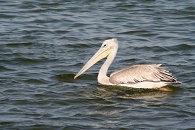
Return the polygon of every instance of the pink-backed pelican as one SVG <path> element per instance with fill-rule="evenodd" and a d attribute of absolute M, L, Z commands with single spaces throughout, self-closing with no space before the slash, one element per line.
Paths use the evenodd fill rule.
<path fill-rule="evenodd" d="M 179 83 L 173 75 L 168 71 L 160 67 L 162 65 L 160 64 L 139 65 L 134 65 L 124 69 L 115 72 L 110 75 L 110 77 L 107 76 L 107 71 L 108 69 L 115 57 L 118 49 L 118 43 L 117 39 L 108 39 L 110 40 L 105 40 L 102 44 L 100 48 L 95 54 L 84 66 L 77 74 L 74 78 L 75 79 L 100 60 L 106 57 L 108 58 L 106 60 L 99 71 L 98 78 L 98 83 L 104 85 L 108 85 L 123 86 L 135 88 L 159 88 L 168 85 Z"/>

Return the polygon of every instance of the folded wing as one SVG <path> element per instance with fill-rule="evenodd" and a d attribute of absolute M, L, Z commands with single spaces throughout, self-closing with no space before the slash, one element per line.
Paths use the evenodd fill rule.
<path fill-rule="evenodd" d="M 168 71 L 160 67 L 162 65 L 160 64 L 153 64 L 149 65 L 134 65 L 130 67 L 120 70 L 111 74 L 109 79 L 111 83 L 116 84 L 134 84 L 140 82 L 148 81 L 149 82 L 173 82 L 177 83 L 177 81 L 175 77 Z"/>

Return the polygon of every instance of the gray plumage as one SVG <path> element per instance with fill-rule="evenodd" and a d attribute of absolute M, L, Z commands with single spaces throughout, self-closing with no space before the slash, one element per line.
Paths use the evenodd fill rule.
<path fill-rule="evenodd" d="M 160 64 L 154 64 L 150 65 L 134 65 L 130 67 L 117 71 L 111 74 L 110 77 L 109 81 L 114 84 L 133 84 L 146 81 L 151 82 L 173 82 L 178 83 L 175 77 L 168 71 L 160 67 L 162 65 Z"/>

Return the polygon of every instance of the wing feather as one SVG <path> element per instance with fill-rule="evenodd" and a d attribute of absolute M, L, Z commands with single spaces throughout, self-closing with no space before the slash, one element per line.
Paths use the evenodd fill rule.
<path fill-rule="evenodd" d="M 116 84 L 134 84 L 136 83 L 145 81 L 158 82 L 162 81 L 167 82 L 177 82 L 175 77 L 168 71 L 160 67 L 162 65 L 160 64 L 153 64 L 151 65 L 134 65 L 130 67 L 117 71 L 111 74 L 110 79 L 109 79 L 111 83 Z"/>

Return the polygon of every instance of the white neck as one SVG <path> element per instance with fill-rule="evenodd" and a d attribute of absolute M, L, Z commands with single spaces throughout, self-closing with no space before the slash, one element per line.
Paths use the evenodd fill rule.
<path fill-rule="evenodd" d="M 102 66 L 101 67 L 99 71 L 98 78 L 98 83 L 103 84 L 107 84 L 107 85 L 111 84 L 109 81 L 109 77 L 107 76 L 107 72 L 109 67 L 113 61 L 116 55 L 117 51 L 117 49 L 113 49 L 113 50 L 108 56 L 106 60 Z"/>

